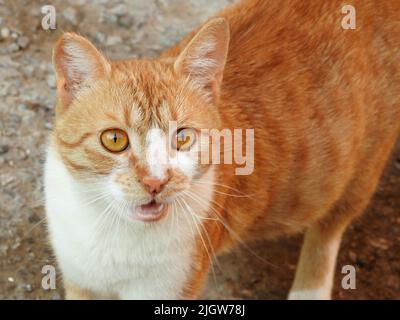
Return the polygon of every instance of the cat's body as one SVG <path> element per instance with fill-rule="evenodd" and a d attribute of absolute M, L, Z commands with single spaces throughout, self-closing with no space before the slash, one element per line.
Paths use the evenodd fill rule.
<path fill-rule="evenodd" d="M 399 28 L 400 5 L 392 1 L 378 4 L 368 0 L 353 3 L 357 13 L 357 27 L 354 31 L 341 29 L 341 1 L 324 1 L 320 3 L 249 0 L 227 9 L 220 14 L 229 23 L 230 43 L 224 68 L 228 35 L 224 20 L 213 20 L 196 35 L 192 34 L 178 46 L 164 53 L 159 61 L 126 61 L 109 64 L 84 44 L 96 66 L 89 78 L 96 78 L 95 87 L 77 93 L 77 100 L 68 91 L 68 67 L 77 69 L 72 72 L 88 72 L 75 65 L 61 64 L 66 54 L 72 62 L 76 52 L 69 51 L 83 40 L 74 35 L 65 36 L 56 49 L 55 58 L 60 99 L 55 133 L 49 150 L 46 172 L 47 209 L 51 239 L 67 284 L 67 294 L 71 297 L 157 298 L 181 298 L 198 296 L 209 269 L 209 255 L 231 247 L 236 241 L 275 237 L 307 229 L 305 240 L 291 298 L 329 298 L 335 262 L 341 236 L 349 222 L 363 211 L 371 197 L 400 130 L 400 32 Z M 132 165 L 137 179 L 139 172 L 160 171 L 137 157 L 144 149 L 135 150 L 135 159 L 122 155 L 112 160 L 98 149 L 87 152 L 90 138 L 93 147 L 96 143 L 92 133 L 112 127 L 119 121 L 129 128 L 135 127 L 137 138 L 145 146 L 152 145 L 147 130 L 155 126 L 165 129 L 165 122 L 172 119 L 201 128 L 254 128 L 254 172 L 250 175 L 237 176 L 232 165 L 194 166 L 187 157 L 174 168 L 177 181 L 172 180 L 180 191 L 190 188 L 191 194 L 158 222 L 115 223 L 114 216 L 104 219 L 107 228 L 91 232 L 99 212 L 107 208 L 105 203 L 81 204 L 89 199 L 84 194 L 95 174 L 108 183 L 117 165 Z M 179 72 L 196 82 L 209 81 L 201 90 L 210 90 L 212 98 L 199 96 L 196 86 L 188 86 Z M 209 79 L 201 79 L 208 68 L 216 68 Z M 201 72 L 184 72 L 189 68 L 206 68 Z M 199 218 L 220 218 L 222 223 Z M 196 216 L 188 217 L 189 205 Z M 66 49 L 65 42 L 74 44 Z"/>

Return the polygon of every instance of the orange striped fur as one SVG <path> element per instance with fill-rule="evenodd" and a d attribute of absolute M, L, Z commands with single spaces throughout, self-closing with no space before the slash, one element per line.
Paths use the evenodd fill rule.
<path fill-rule="evenodd" d="M 149 173 L 142 156 L 130 151 L 118 155 L 107 153 L 98 142 L 98 130 L 115 127 L 136 131 L 138 141 L 143 140 L 147 130 L 154 122 L 165 131 L 171 119 L 186 127 L 203 128 L 253 128 L 255 133 L 255 166 L 252 175 L 235 176 L 234 165 L 216 165 L 215 190 L 209 211 L 209 217 L 218 217 L 220 221 L 204 220 L 202 232 L 205 244 L 198 235 L 191 274 L 182 292 L 181 298 L 197 298 L 201 292 L 210 266 L 209 252 L 217 254 L 230 248 L 238 242 L 279 236 L 306 231 L 306 237 L 291 295 L 292 298 L 329 298 L 335 261 L 341 235 L 352 220 L 363 212 L 373 194 L 400 129 L 400 3 L 395 1 L 353 0 L 352 5 L 357 9 L 357 26 L 355 30 L 342 30 L 342 1 L 280 1 L 244 0 L 222 11 L 209 24 L 221 42 L 229 40 L 229 49 L 223 74 L 207 89 L 212 90 L 213 100 L 209 99 L 182 73 L 174 69 L 174 64 L 198 30 L 154 60 L 133 60 L 110 62 L 108 71 L 104 58 L 81 37 L 74 34 L 64 34 L 57 44 L 54 57 L 56 66 L 65 53 L 61 50 L 64 42 L 84 42 L 97 65 L 94 85 L 76 99 L 68 95 L 62 68 L 57 68 L 59 97 L 55 130 L 53 136 L 58 152 L 69 171 L 79 179 L 94 173 L 107 176 L 113 169 L 118 157 L 129 157 L 134 176 L 121 175 L 120 182 L 130 189 L 132 181 Z M 170 193 L 190 187 L 190 181 L 178 170 L 169 173 L 174 187 Z M 210 169 L 211 165 L 201 165 L 199 175 Z"/>

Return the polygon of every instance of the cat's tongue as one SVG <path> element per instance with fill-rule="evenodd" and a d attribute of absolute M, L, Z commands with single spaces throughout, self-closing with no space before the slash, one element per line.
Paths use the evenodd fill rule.
<path fill-rule="evenodd" d="M 146 204 L 138 206 L 135 207 L 132 214 L 132 218 L 137 219 L 135 220 L 150 221 L 155 221 L 161 219 L 164 215 L 166 210 L 164 204 L 162 204 L 158 203 L 153 200 L 152 201 Z"/>

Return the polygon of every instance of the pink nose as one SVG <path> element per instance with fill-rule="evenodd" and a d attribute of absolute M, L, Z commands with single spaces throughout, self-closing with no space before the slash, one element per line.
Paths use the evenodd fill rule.
<path fill-rule="evenodd" d="M 146 176 L 142 178 L 142 182 L 148 191 L 148 192 L 152 194 L 156 194 L 160 192 L 165 184 L 168 182 L 168 178 L 160 179 L 156 177 L 148 176 Z"/>

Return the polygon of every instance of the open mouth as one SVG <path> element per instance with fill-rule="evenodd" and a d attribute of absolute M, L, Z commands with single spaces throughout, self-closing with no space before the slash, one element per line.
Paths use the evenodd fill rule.
<path fill-rule="evenodd" d="M 153 200 L 148 203 L 139 206 L 135 206 L 132 211 L 133 211 L 131 217 L 136 220 L 149 221 L 155 221 L 159 220 L 165 215 L 166 211 L 166 207 L 164 204 L 158 203 L 154 200 Z"/>

